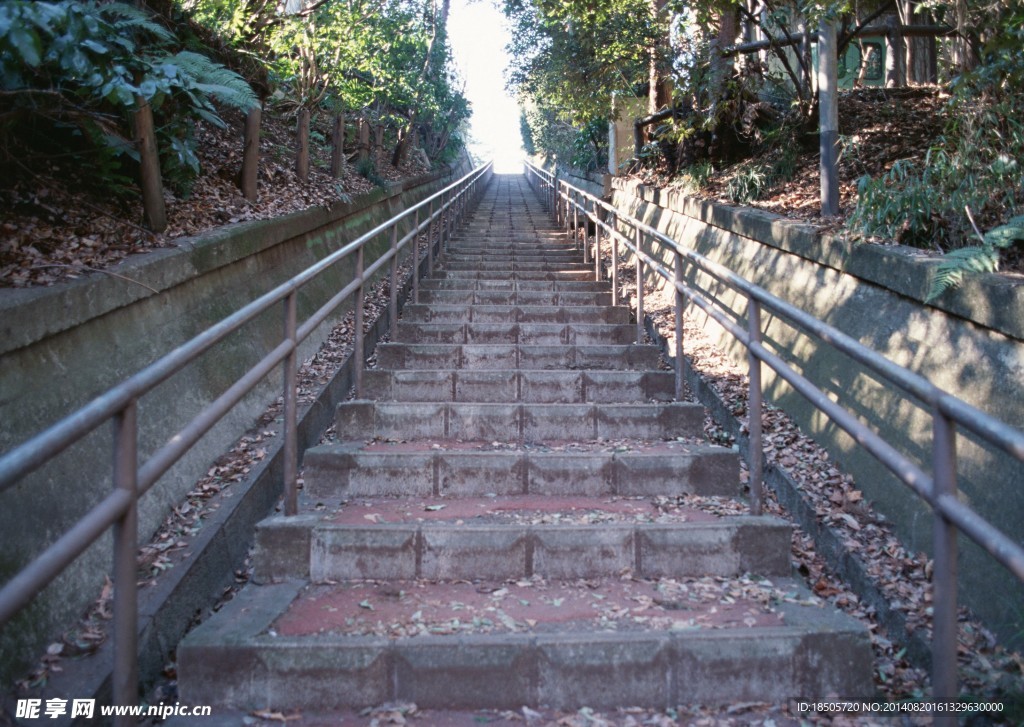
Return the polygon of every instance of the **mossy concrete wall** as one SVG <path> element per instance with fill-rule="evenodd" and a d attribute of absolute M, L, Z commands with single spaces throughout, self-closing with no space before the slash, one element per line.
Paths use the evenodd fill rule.
<path fill-rule="evenodd" d="M 8 451 L 254 299 L 449 182 L 452 177 L 434 174 L 369 193 L 349 203 L 306 210 L 275 219 L 235 225 L 179 241 L 177 247 L 130 258 L 111 272 L 48 288 L 0 291 L 0 452 Z M 0 582 L 4 582 L 94 506 L 111 488 L 111 436 L 106 425 L 0 496 Z M 164 443 L 281 340 L 283 312 L 276 306 L 139 400 L 140 462 Z M 78 617 L 98 594 L 112 557 L 109 532 L 0 632 L 0 681 L 20 677 L 27 663 Z M 233 410 L 140 500 L 140 538 L 145 542 L 209 466 L 248 428 L 280 393 L 280 371 L 276 371 Z M 347 259 L 303 288 L 297 300 L 300 322 L 351 280 L 354 262 Z M 305 342 L 300 356 L 311 355 L 350 306 L 345 306 Z M 382 236 L 367 248 L 367 266 L 389 247 L 389 240 Z"/>
<path fill-rule="evenodd" d="M 1020 428 L 1024 421 L 1024 278 L 1007 275 L 972 276 L 960 290 L 947 292 L 929 305 L 924 302 L 938 256 L 903 247 L 851 243 L 762 211 L 729 207 L 617 179 L 613 181 L 612 203 L 698 252 L 727 267 L 1000 420 Z M 854 413 L 929 473 L 932 438 L 930 410 L 845 356 L 797 332 L 784 321 L 765 314 L 766 343 L 835 400 Z M 912 550 L 931 552 L 931 509 L 768 368 L 764 367 L 768 400 L 790 413 L 806 433 L 825 445 Z M 1024 543 L 1024 465 L 961 432 L 957 439 L 962 499 L 1006 534 Z M 961 599 L 1004 639 L 1024 642 L 1024 588 L 978 547 L 961 538 L 960 589 Z M 690 271 L 686 278 L 700 283 L 745 326 L 745 301 L 721 284 Z M 703 330 L 745 367 L 745 349 L 702 313 Z M 660 257 L 671 266 L 670 255 Z"/>

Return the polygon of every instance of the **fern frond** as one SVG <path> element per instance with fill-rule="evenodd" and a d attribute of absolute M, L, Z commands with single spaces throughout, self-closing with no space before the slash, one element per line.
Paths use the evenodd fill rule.
<path fill-rule="evenodd" d="M 985 241 L 991 245 L 1002 248 L 1008 248 L 1018 241 L 1024 240 L 1024 216 L 1016 216 L 1008 220 L 1006 224 L 999 226 L 987 232 L 984 236 Z"/>
<path fill-rule="evenodd" d="M 103 15 L 110 19 L 119 31 L 145 31 L 161 41 L 170 43 L 174 38 L 173 34 L 154 20 L 152 15 L 145 10 L 120 2 L 111 2 L 99 5 L 97 9 Z"/>
<path fill-rule="evenodd" d="M 190 51 L 181 51 L 167 58 L 165 62 L 171 63 L 177 66 L 182 74 L 191 78 L 199 91 L 228 105 L 245 111 L 260 105 L 257 97 L 245 79 L 233 71 L 201 54 Z"/>
<path fill-rule="evenodd" d="M 999 264 L 999 254 L 997 248 L 990 246 L 974 246 L 954 250 L 946 254 L 940 264 L 936 267 L 931 287 L 925 302 L 929 303 L 948 289 L 957 287 L 962 283 L 964 274 L 969 272 L 980 273 L 997 272 Z"/>

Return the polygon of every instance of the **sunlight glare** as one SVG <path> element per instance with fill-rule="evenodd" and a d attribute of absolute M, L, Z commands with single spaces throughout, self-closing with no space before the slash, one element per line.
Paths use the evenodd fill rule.
<path fill-rule="evenodd" d="M 503 14 L 488 0 L 452 0 L 448 26 L 449 39 L 457 68 L 466 83 L 465 94 L 472 104 L 470 151 L 481 160 L 493 159 L 497 173 L 521 173 L 524 154 L 519 127 L 520 111 L 516 101 L 505 91 L 503 73 L 507 60 L 505 46 L 509 39 Z"/>

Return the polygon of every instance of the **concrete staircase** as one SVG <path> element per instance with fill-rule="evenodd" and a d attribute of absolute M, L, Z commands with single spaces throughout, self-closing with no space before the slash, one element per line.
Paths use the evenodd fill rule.
<path fill-rule="evenodd" d="M 703 411 L 694 403 L 673 401 L 673 381 L 654 346 L 637 344 L 628 308 L 611 306 L 608 283 L 598 282 L 571 240 L 554 228 L 522 178 L 498 176 L 460 234 L 453 239 L 436 278 L 424 279 L 419 302 L 406 306 L 397 339 L 377 347 L 376 368 L 366 371 L 364 399 L 346 402 L 337 410 L 336 441 L 306 452 L 301 516 L 268 518 L 258 528 L 254 582 L 192 633 L 178 648 L 179 692 L 184 702 L 242 709 L 327 710 L 410 700 L 422 708 L 616 707 L 871 696 L 871 653 L 865 628 L 816 601 L 790 574 L 788 523 L 745 513 L 737 453 L 702 441 Z"/>

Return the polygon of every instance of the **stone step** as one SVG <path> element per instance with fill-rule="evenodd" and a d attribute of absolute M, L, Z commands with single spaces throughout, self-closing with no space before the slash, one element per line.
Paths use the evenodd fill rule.
<path fill-rule="evenodd" d="M 665 371 L 576 371 L 519 369 L 511 370 L 491 369 L 427 370 L 369 369 L 364 372 L 363 392 L 364 398 L 382 401 L 422 402 L 527 403 L 569 404 L 582 403 L 646 403 L 652 401 L 672 401 L 675 391 L 674 373 Z"/>
<path fill-rule="evenodd" d="M 437 369 L 531 369 L 546 370 L 557 369 L 580 370 L 658 370 L 661 359 L 660 351 L 655 345 L 633 343 L 621 345 L 559 345 L 474 344 L 382 343 L 376 348 L 377 364 L 382 369 L 432 370 Z"/>
<path fill-rule="evenodd" d="M 625 306 L 607 306 L 587 305 L 563 306 L 539 305 L 467 305 L 432 303 L 407 304 L 401 317 L 406 321 L 427 323 L 431 322 L 504 323 L 592 323 L 625 324 L 630 321 L 631 310 Z"/>
<path fill-rule="evenodd" d="M 335 419 L 336 435 L 340 440 L 377 439 L 428 439 L 495 440 L 505 442 L 538 442 L 547 440 L 670 439 L 702 436 L 704 412 L 702 406 L 688 402 L 649 404 L 544 404 L 399 402 L 355 400 L 339 404 Z"/>
<path fill-rule="evenodd" d="M 611 305 L 611 292 L 576 292 L 536 291 L 525 290 L 513 291 L 457 290 L 419 290 L 419 303 L 429 304 L 458 305 L 549 305 L 559 306 L 580 305 Z"/>
<path fill-rule="evenodd" d="M 577 281 L 557 280 L 550 281 L 532 280 L 507 280 L 437 278 L 437 277 L 421 279 L 420 284 L 421 290 L 459 290 L 502 291 L 517 292 L 528 291 L 579 292 L 610 292 L 610 283 L 606 281 L 582 280 Z"/>
<path fill-rule="evenodd" d="M 564 228 L 554 227 L 548 227 L 532 229 L 503 229 L 493 224 L 489 226 L 468 226 L 460 229 L 457 234 L 453 235 L 452 242 L 467 241 L 485 244 L 511 244 L 533 246 L 550 243 L 556 245 L 568 245 L 573 244 L 566 239 Z"/>
<path fill-rule="evenodd" d="M 450 445 L 419 440 L 411 443 L 373 443 L 347 442 L 321 445 L 307 450 L 304 460 L 305 494 L 311 498 L 424 496 L 467 497 L 493 495 L 616 495 L 627 496 L 666 495 L 737 496 L 739 488 L 739 459 L 735 451 L 710 445 L 687 442 L 656 442 L 622 451 L 597 443 L 584 448 L 581 444 L 566 451 L 543 447 L 493 448 L 487 443 L 459 443 Z"/>
<path fill-rule="evenodd" d="M 487 241 L 477 240 L 451 240 L 446 247 L 446 255 L 470 256 L 486 259 L 504 259 L 508 257 L 519 257 L 523 256 L 538 257 L 545 257 L 551 255 L 559 257 L 571 257 L 579 261 L 583 259 L 582 250 L 571 243 L 561 242 L 529 243 L 512 241 Z"/>
<path fill-rule="evenodd" d="M 619 578 L 567 584 L 532 579 L 510 582 L 352 582 L 318 585 L 298 580 L 263 586 L 249 585 L 184 640 L 177 650 L 178 686 L 182 702 L 251 711 L 257 709 L 286 713 L 412 702 L 424 709 L 512 709 L 544 706 L 568 710 L 633 706 L 668 709 L 680 704 L 722 705 L 743 702 L 873 698 L 871 648 L 865 627 L 821 603 L 793 580 L 624 580 Z"/>
<path fill-rule="evenodd" d="M 462 269 L 449 269 L 444 273 L 448 279 L 483 280 L 493 279 L 519 281 L 524 280 L 547 281 L 588 281 L 592 279 L 594 274 L 591 266 L 581 266 L 577 269 L 563 270 L 555 268 L 547 270 L 516 270 L 512 271 L 482 270 L 476 268 Z"/>
<path fill-rule="evenodd" d="M 674 401 L 674 379 L 654 346 L 638 345 L 626 308 L 610 308 L 610 284 L 595 280 L 576 245 L 553 223 L 522 179 L 498 176 L 468 222 L 460 226 L 438 263 L 448 271 L 421 281 L 418 303 L 407 306 L 395 340 L 377 347 L 375 368 L 364 370 L 362 398 L 338 406 L 334 435 L 341 440 L 304 453 L 300 516 L 268 518 L 257 529 L 253 581 L 188 636 L 176 649 L 180 699 L 221 709 L 317 712 L 410 701 L 425 709 L 621 708 L 827 699 L 873 698 L 870 632 L 789 579 L 791 525 L 771 517 L 753 517 L 742 502 L 739 452 L 704 443 L 702 408 Z"/>
<path fill-rule="evenodd" d="M 358 579 L 399 580 L 472 580 L 485 574 L 489 580 L 540 577 L 551 580 L 614 577 L 626 572 L 642 578 L 733 577 L 753 572 L 765 577 L 790 576 L 792 567 L 788 555 L 793 526 L 778 518 L 746 515 L 719 517 L 695 508 L 677 508 L 670 517 L 656 508 L 649 499 L 622 498 L 513 496 L 488 498 L 360 498 L 329 512 L 290 517 L 272 516 L 257 526 L 254 559 L 254 582 L 268 583 L 289 578 L 308 578 L 316 582 Z"/>
<path fill-rule="evenodd" d="M 454 248 L 450 247 L 445 256 L 448 261 L 469 262 L 495 262 L 502 261 L 527 263 L 532 262 L 582 262 L 582 256 L 579 251 L 569 248 L 562 250 L 551 250 L 523 251 L 512 248 L 500 251 L 469 251 L 463 248 Z"/>
<path fill-rule="evenodd" d="M 625 345 L 636 341 L 637 331 L 636 326 L 631 324 L 597 324 L 575 323 L 568 324 L 520 323 L 511 324 L 493 323 L 417 323 L 402 320 L 398 322 L 398 341 L 410 343 L 475 344 L 567 345 Z"/>
<path fill-rule="evenodd" d="M 463 261 L 446 259 L 441 262 L 439 267 L 447 275 L 459 273 L 476 271 L 493 279 L 504 279 L 506 275 L 545 273 L 569 274 L 586 273 L 593 277 L 593 265 L 579 260 L 567 261 L 536 262 L 504 261 Z"/>

